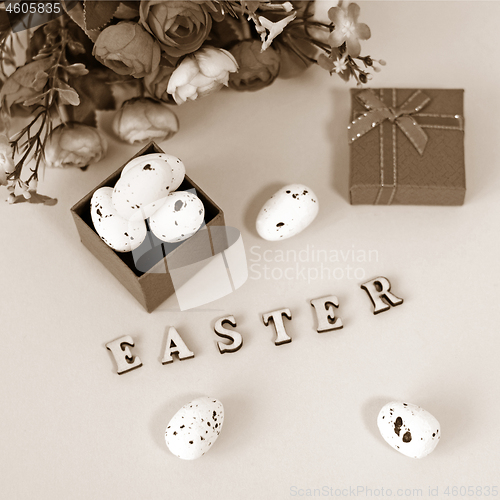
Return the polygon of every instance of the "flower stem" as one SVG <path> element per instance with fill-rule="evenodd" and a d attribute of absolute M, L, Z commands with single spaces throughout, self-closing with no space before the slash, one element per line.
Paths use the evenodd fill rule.
<path fill-rule="evenodd" d="M 68 111 L 67 106 L 63 105 L 58 105 L 57 108 L 59 116 L 62 122 L 62 123 L 66 123 L 70 121 Z"/>
<path fill-rule="evenodd" d="M 240 20 L 243 37 L 243 39 L 250 39 L 252 38 L 248 21 L 243 17 L 239 19 Z"/>
<path fill-rule="evenodd" d="M 317 21 L 312 21 L 305 19 L 300 19 L 295 21 L 290 25 L 296 26 L 303 25 L 307 27 L 313 27 L 327 29 L 329 32 L 332 26 L 333 25 L 324 23 Z"/>
<path fill-rule="evenodd" d="M 300 39 L 305 40 L 316 46 L 320 48 L 329 54 L 330 54 L 331 50 L 331 47 L 327 44 L 311 37 L 302 36 L 298 35 L 294 35 L 295 38 L 299 38 Z"/>
<path fill-rule="evenodd" d="M 293 39 L 289 34 L 286 38 L 287 40 L 286 45 L 300 58 L 304 60 L 306 60 L 312 63 L 317 63 L 317 60 L 309 56 L 293 43 Z"/>

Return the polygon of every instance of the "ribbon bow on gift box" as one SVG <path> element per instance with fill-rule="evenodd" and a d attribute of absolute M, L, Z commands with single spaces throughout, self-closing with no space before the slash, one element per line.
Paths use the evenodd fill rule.
<path fill-rule="evenodd" d="M 348 126 L 350 141 L 352 142 L 366 133 L 372 128 L 377 126 L 387 119 L 393 123 L 396 123 L 422 156 L 428 139 L 427 135 L 412 115 L 419 112 L 431 99 L 418 89 L 405 103 L 395 109 L 387 106 L 370 90 L 366 90 L 359 93 L 356 97 L 360 103 L 364 105 L 369 111 L 359 117 Z"/>
<path fill-rule="evenodd" d="M 355 97 L 368 110 L 355 118 L 348 127 L 349 144 L 351 144 L 374 128 L 380 126 L 387 120 L 392 123 L 392 131 L 388 138 L 392 143 L 392 158 L 382 154 L 384 142 L 382 128 L 380 128 L 380 141 L 381 159 L 380 172 L 381 176 L 379 193 L 374 203 L 379 203 L 383 188 L 389 186 L 392 190 L 386 204 L 392 203 L 397 187 L 396 130 L 396 128 L 400 129 L 422 157 L 429 138 L 423 129 L 428 128 L 463 131 L 463 117 L 457 114 L 451 115 L 428 113 L 419 113 L 432 99 L 423 92 L 417 89 L 401 106 L 396 106 L 396 89 L 380 89 L 380 99 L 373 90 L 367 89 L 358 93 Z M 392 92 L 393 107 L 386 105 L 383 101 L 384 92 Z M 385 172 L 392 171 L 392 183 L 387 183 L 384 178 Z"/>

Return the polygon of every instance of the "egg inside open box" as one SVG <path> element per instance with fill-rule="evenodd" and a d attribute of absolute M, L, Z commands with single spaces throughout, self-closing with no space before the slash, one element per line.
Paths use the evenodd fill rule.
<path fill-rule="evenodd" d="M 95 190 L 105 186 L 114 187 L 127 162 L 97 186 L 70 209 L 82 242 L 92 253 L 122 284 L 143 306 L 148 312 L 152 311 L 174 293 L 175 289 L 169 269 L 177 268 L 201 261 L 227 248 L 227 239 L 224 231 L 210 230 L 216 227 L 224 227 L 224 215 L 222 211 L 205 192 L 186 175 L 183 182 L 177 191 L 193 190 L 203 203 L 205 210 L 204 227 L 194 236 L 180 243 L 170 244 L 161 242 L 150 231 L 142 245 L 133 252 L 118 253 L 105 244 L 95 230 L 90 214 L 90 202 Z M 151 142 L 133 157 L 154 153 L 164 153 L 155 143 Z"/>

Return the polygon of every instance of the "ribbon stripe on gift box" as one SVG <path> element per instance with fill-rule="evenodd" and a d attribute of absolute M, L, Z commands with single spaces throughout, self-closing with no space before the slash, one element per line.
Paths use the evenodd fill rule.
<path fill-rule="evenodd" d="M 348 132 L 350 147 L 350 194 L 351 204 L 369 204 L 384 205 L 397 204 L 420 205 L 463 205 L 465 193 L 463 89 L 392 89 L 351 89 L 352 114 Z"/>

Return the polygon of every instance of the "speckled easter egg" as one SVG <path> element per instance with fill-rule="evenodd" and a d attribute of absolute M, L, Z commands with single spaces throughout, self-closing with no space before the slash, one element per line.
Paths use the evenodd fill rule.
<path fill-rule="evenodd" d="M 145 162 L 156 161 L 165 162 L 166 165 L 172 169 L 172 182 L 170 188 L 170 192 L 175 191 L 183 182 L 186 172 L 184 164 L 180 159 L 172 155 L 165 153 L 152 153 L 145 155 L 139 156 L 129 161 L 122 171 L 121 176 L 127 173 L 129 170 L 138 165 Z"/>
<path fill-rule="evenodd" d="M 385 405 L 381 410 L 377 419 L 377 424 L 381 434 L 384 439 L 388 444 L 401 453 L 409 457 L 416 458 L 420 458 L 424 457 L 433 451 L 437 445 L 441 436 L 440 425 L 436 418 L 431 414 L 422 408 L 413 404 L 401 402 L 392 402 Z"/>
<path fill-rule="evenodd" d="M 104 242 L 113 249 L 119 252 L 127 252 L 136 249 L 144 240 L 146 236 L 147 230 L 144 220 L 134 221 L 127 220 L 120 216 L 115 209 L 112 202 L 113 187 L 102 187 L 95 191 L 91 199 L 90 209 L 92 221 L 96 231 Z"/>
<path fill-rule="evenodd" d="M 167 446 L 172 453 L 178 457 L 185 460 L 192 460 L 200 457 L 206 453 L 211 447 L 219 435 L 223 424 L 224 416 L 224 411 L 222 403 L 214 398 L 204 397 L 200 397 L 183 406 L 172 418 L 168 424 L 165 433 L 165 439 Z"/>
<path fill-rule="evenodd" d="M 318 213 L 319 207 L 317 197 L 311 189 L 301 184 L 292 184 L 284 187 L 277 191 L 262 207 L 257 217 L 256 224 L 256 228 L 259 235 L 265 240 L 274 241 L 289 238 L 301 232 L 314 220 Z"/>
<path fill-rule="evenodd" d="M 160 240 L 171 243 L 179 242 L 184 240 L 196 233 L 204 222 L 204 207 L 202 202 L 196 195 L 189 192 L 181 191 L 170 193 L 161 208 L 150 217 L 150 226 L 151 230 Z"/>
<path fill-rule="evenodd" d="M 114 207 L 119 215 L 129 220 L 144 220 L 155 212 L 164 202 L 166 197 L 169 193 L 172 185 L 172 170 L 166 162 L 158 159 L 146 160 L 142 159 L 142 161 L 130 168 L 126 173 L 121 175 L 115 186 L 112 197 Z"/>

